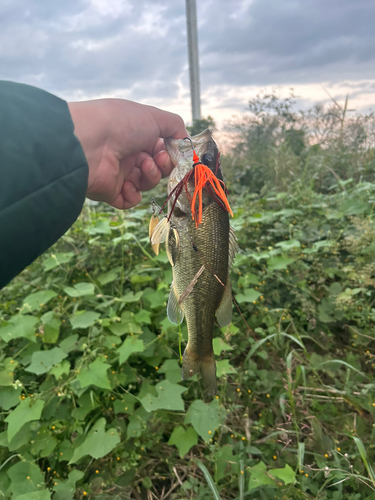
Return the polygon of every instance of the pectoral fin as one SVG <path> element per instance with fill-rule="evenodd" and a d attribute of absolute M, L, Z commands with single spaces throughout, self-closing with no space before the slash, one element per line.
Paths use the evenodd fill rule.
<path fill-rule="evenodd" d="M 180 240 L 179 235 L 177 230 L 173 228 L 170 228 L 168 234 L 167 232 L 166 241 L 166 250 L 169 261 L 173 268 L 178 260 L 180 245 Z"/>
<path fill-rule="evenodd" d="M 178 303 L 178 299 L 172 282 L 168 303 L 167 306 L 167 314 L 169 321 L 170 321 L 175 324 L 181 324 L 184 318 L 184 313 Z"/>
<path fill-rule="evenodd" d="M 222 300 L 216 312 L 216 317 L 218 322 L 221 327 L 227 326 L 232 320 L 232 307 L 231 284 L 229 276 L 228 278 L 226 286 Z"/>

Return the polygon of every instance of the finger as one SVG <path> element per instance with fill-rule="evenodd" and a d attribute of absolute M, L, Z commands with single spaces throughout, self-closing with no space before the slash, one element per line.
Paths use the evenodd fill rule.
<path fill-rule="evenodd" d="M 162 172 L 157 166 L 153 159 L 150 157 L 144 159 L 141 164 L 140 169 L 141 173 L 140 188 L 143 191 L 147 191 L 153 189 L 160 181 L 162 177 Z"/>
<path fill-rule="evenodd" d="M 155 144 L 153 151 L 153 156 L 154 156 L 161 151 L 166 149 L 165 145 L 164 140 L 163 138 L 158 138 Z"/>
<path fill-rule="evenodd" d="M 150 111 L 157 123 L 159 128 L 159 137 L 165 138 L 170 137 L 178 139 L 188 136 L 188 132 L 186 130 L 184 122 L 180 116 L 176 114 L 165 111 L 154 107 L 150 107 Z"/>
<path fill-rule="evenodd" d="M 121 192 L 122 202 L 122 206 L 117 208 L 127 209 L 135 206 L 141 202 L 142 198 L 142 194 L 131 181 L 126 181 L 123 186 Z"/>
<path fill-rule="evenodd" d="M 164 149 L 154 156 L 154 161 L 156 165 L 161 172 L 163 178 L 169 176 L 174 166 L 168 153 Z"/>

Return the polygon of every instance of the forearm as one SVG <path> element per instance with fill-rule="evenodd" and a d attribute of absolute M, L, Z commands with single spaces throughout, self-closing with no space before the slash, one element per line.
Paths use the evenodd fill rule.
<path fill-rule="evenodd" d="M 52 95 L 35 88 L 9 82 L 0 82 L 0 236 L 0 288 L 3 286 L 55 242 L 71 225 L 79 214 L 85 197 L 88 175 L 87 163 L 79 141 L 74 135 L 72 122 L 67 104 L 63 101 Z"/>

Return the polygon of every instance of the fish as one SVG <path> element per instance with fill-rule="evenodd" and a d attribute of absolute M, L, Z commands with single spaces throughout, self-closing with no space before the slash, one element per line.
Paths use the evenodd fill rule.
<path fill-rule="evenodd" d="M 233 215 L 228 202 L 220 162 L 220 152 L 209 128 L 197 135 L 184 139 L 165 139 L 165 145 L 174 166 L 168 180 L 168 215 L 159 220 L 157 213 L 152 216 L 149 228 L 150 241 L 154 251 L 158 254 L 160 244 L 165 242 L 167 255 L 172 268 L 173 281 L 171 286 L 167 308 L 167 314 L 170 321 L 175 324 L 179 324 L 186 318 L 188 333 L 188 342 L 183 354 L 182 369 L 182 380 L 188 379 L 196 374 L 200 373 L 205 389 L 213 396 L 217 391 L 216 366 L 213 348 L 213 340 L 215 317 L 220 327 L 228 325 L 232 318 L 232 298 L 229 271 L 238 248 L 235 233 L 229 222 L 229 212 Z"/>

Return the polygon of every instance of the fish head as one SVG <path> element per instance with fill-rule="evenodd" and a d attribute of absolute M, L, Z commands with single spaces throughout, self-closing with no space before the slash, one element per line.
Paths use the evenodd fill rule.
<path fill-rule="evenodd" d="M 165 143 L 166 149 L 170 156 L 173 165 L 179 170 L 184 171 L 184 175 L 192 168 L 193 162 L 193 148 L 201 161 L 201 162 L 208 166 L 211 170 L 215 169 L 219 152 L 218 148 L 212 136 L 212 129 L 207 129 L 202 132 L 190 138 L 180 139 L 175 139 L 169 138 L 165 139 Z"/>
<path fill-rule="evenodd" d="M 184 177 L 192 168 L 194 163 L 193 156 L 194 150 L 201 162 L 214 172 L 216 168 L 218 161 L 219 150 L 213 138 L 211 129 L 207 129 L 202 132 L 190 138 L 180 139 L 175 139 L 169 138 L 165 139 L 165 145 L 172 162 L 175 167 L 171 172 L 168 183 L 168 193 L 170 193 L 173 189 Z M 218 178 L 222 178 L 220 169 L 218 169 Z"/>

